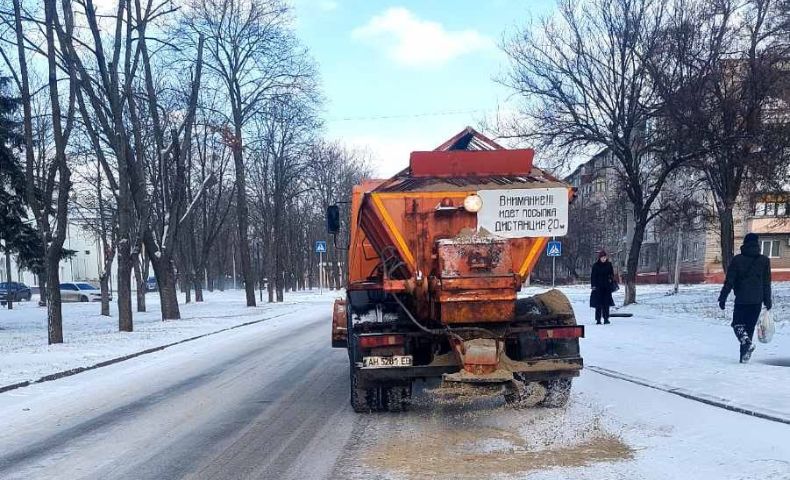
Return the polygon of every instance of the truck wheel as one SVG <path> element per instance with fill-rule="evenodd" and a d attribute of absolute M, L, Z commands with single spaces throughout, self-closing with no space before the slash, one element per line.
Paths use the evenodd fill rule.
<path fill-rule="evenodd" d="M 368 413 L 382 410 L 382 388 L 376 387 L 367 389 L 358 387 L 358 374 L 356 368 L 350 367 L 350 402 L 353 410 L 357 413 Z"/>
<path fill-rule="evenodd" d="M 352 408 L 356 413 L 369 413 L 371 410 L 368 400 L 368 391 L 358 387 L 358 377 L 356 369 L 352 366 L 350 368 L 350 400 Z"/>
<path fill-rule="evenodd" d="M 547 393 L 546 388 L 541 384 L 536 382 L 524 383 L 517 380 L 509 385 L 504 394 L 504 399 L 508 405 L 516 409 L 521 409 L 534 407 L 545 400 Z"/>
<path fill-rule="evenodd" d="M 387 410 L 390 412 L 401 412 L 406 410 L 411 396 L 411 386 L 396 386 L 385 389 L 386 395 Z"/>
<path fill-rule="evenodd" d="M 544 400 L 539 405 L 543 407 L 552 408 L 560 408 L 565 406 L 568 402 L 570 398 L 572 383 L 572 379 L 568 378 L 562 378 L 541 383 L 545 386 L 547 392 Z"/>

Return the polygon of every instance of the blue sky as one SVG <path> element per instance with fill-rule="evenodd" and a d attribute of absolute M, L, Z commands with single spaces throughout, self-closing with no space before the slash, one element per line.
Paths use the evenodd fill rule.
<path fill-rule="evenodd" d="M 432 149 L 467 125 L 476 125 L 486 114 L 494 112 L 509 96 L 508 90 L 494 82 L 494 78 L 506 69 L 507 62 L 499 47 L 503 36 L 526 24 L 531 17 L 543 16 L 554 8 L 554 0 L 429 1 L 339 0 L 294 0 L 297 33 L 310 50 L 319 66 L 326 100 L 326 131 L 329 138 L 342 140 L 351 145 L 371 148 L 379 175 L 389 176 L 407 165 L 409 151 Z"/>

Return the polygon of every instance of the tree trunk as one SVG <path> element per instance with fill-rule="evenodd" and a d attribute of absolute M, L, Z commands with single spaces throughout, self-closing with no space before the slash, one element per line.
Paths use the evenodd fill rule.
<path fill-rule="evenodd" d="M 39 306 L 47 306 L 47 293 L 46 289 L 47 283 L 46 273 L 41 273 L 37 275 L 38 279 L 39 289 Z"/>
<path fill-rule="evenodd" d="M 726 206 L 719 209 L 718 213 L 720 225 L 720 241 L 722 266 L 725 272 L 726 272 L 734 255 L 735 245 L 734 223 L 733 216 L 733 206 Z"/>
<path fill-rule="evenodd" d="M 282 263 L 282 256 L 279 250 L 275 258 L 275 278 L 276 300 L 278 302 L 284 301 L 284 275 Z"/>
<path fill-rule="evenodd" d="M 252 307 L 256 306 L 254 286 L 254 278 L 251 266 L 250 252 L 248 234 L 248 207 L 246 187 L 245 168 L 242 155 L 241 145 L 237 145 L 233 150 L 234 160 L 236 173 L 237 215 L 239 255 L 241 259 L 242 275 L 243 275 L 247 306 Z M 238 142 L 241 143 L 241 131 L 238 125 L 236 131 Z"/>
<path fill-rule="evenodd" d="M 187 304 L 191 303 L 191 284 L 192 282 L 188 279 L 183 282 L 183 288 L 185 300 L 186 305 Z"/>
<path fill-rule="evenodd" d="M 118 299 L 119 323 L 119 331 L 126 332 L 133 332 L 133 322 L 131 296 L 131 287 L 132 265 L 131 251 L 128 236 L 120 240 L 118 247 L 118 287 L 117 291 Z M 129 235 L 121 230 L 123 235 Z"/>
<path fill-rule="evenodd" d="M 59 265 L 60 259 L 54 250 L 49 250 L 46 257 L 47 285 L 50 285 L 46 290 L 47 301 L 48 329 L 48 344 L 54 344 L 63 343 L 62 320 L 62 307 L 60 289 Z"/>
<path fill-rule="evenodd" d="M 638 270 L 640 252 L 647 224 L 647 220 L 641 215 L 635 213 L 635 219 L 634 234 L 630 244 L 628 256 L 626 264 L 625 287 L 625 296 L 624 305 L 629 305 L 636 302 L 636 281 Z"/>
<path fill-rule="evenodd" d="M 101 306 L 101 315 L 109 317 L 110 315 L 109 283 L 109 275 L 107 274 L 100 275 Z"/>
<path fill-rule="evenodd" d="M 175 272 L 173 268 L 172 261 L 168 255 L 162 255 L 157 258 L 152 254 L 151 259 L 158 286 L 161 305 L 162 320 L 175 320 L 180 319 L 180 312 L 177 297 L 177 288 Z"/>
<path fill-rule="evenodd" d="M 202 279 L 199 278 L 199 276 L 196 276 L 194 283 L 195 297 L 195 301 L 198 302 L 202 302 L 204 301 Z"/>
<path fill-rule="evenodd" d="M 146 312 L 147 310 L 146 300 L 147 286 L 147 281 L 140 264 L 139 253 L 133 264 L 136 283 L 136 302 L 137 312 Z"/>

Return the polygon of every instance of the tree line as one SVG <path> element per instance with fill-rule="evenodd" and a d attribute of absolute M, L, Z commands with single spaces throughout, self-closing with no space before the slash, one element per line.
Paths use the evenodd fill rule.
<path fill-rule="evenodd" d="M 230 274 L 238 269 L 238 282 L 245 289 L 247 306 L 257 305 L 256 286 L 267 291 L 267 301 L 283 301 L 286 291 L 313 287 L 319 280 L 313 241 L 325 238 L 325 206 L 348 197 L 352 185 L 370 173 L 366 154 L 322 138 L 321 94 L 316 64 L 294 33 L 291 7 L 279 0 L 119 0 L 109 8 L 90 0 L 4 0 L 0 5 L 0 73 L 3 89 L 0 105 L 0 139 L 3 146 L 0 196 L 12 198 L 0 211 L 3 247 L 38 276 L 42 302 L 47 305 L 49 343 L 63 342 L 59 262 L 70 254 L 64 247 L 68 222 L 76 220 L 99 239 L 103 261 L 101 267 L 102 315 L 110 315 L 110 283 L 115 281 L 119 331 L 133 332 L 133 310 L 145 311 L 146 282 L 152 270 L 157 281 L 163 321 L 179 319 L 178 287 L 188 300 L 203 301 L 204 289 L 224 288 Z M 330 245 L 327 281 L 339 289 L 344 253 Z M 114 261 L 117 265 L 117 279 L 110 278 Z"/>
<path fill-rule="evenodd" d="M 649 223 L 663 219 L 674 210 L 686 214 L 687 194 L 699 182 L 709 193 L 719 227 L 723 266 L 727 266 L 734 253 L 734 211 L 739 197 L 754 186 L 766 190 L 786 186 L 790 145 L 790 62 L 790 2 L 783 0 L 559 0 L 555 13 L 531 23 L 504 41 L 503 48 L 512 66 L 502 82 L 522 97 L 517 115 L 500 123 L 501 135 L 528 140 L 550 158 L 566 160 L 606 148 L 611 154 L 619 188 L 635 222 L 625 267 L 626 305 L 636 300 L 635 284 L 642 244 Z"/>

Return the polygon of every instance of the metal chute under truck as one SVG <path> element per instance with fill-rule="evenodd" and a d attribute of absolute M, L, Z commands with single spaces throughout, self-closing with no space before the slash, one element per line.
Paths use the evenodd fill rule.
<path fill-rule="evenodd" d="M 387 180 L 366 180 L 352 189 L 346 298 L 335 301 L 332 328 L 332 346 L 348 349 L 350 364 L 351 405 L 356 412 L 400 411 L 408 404 L 414 380 L 441 377 L 441 387 L 435 391 L 503 394 L 508 403 L 516 405 L 563 406 L 569 398 L 572 379 L 583 369 L 578 340 L 584 336 L 584 326 L 577 326 L 571 304 L 557 289 L 528 298 L 518 298 L 519 291 L 545 249 L 549 238 L 562 236 L 567 232 L 568 207 L 574 189 L 533 165 L 533 150 L 507 150 L 468 127 L 434 151 L 411 153 L 409 167 Z M 338 235 L 340 227 L 338 206 L 328 207 L 329 232 Z"/>

